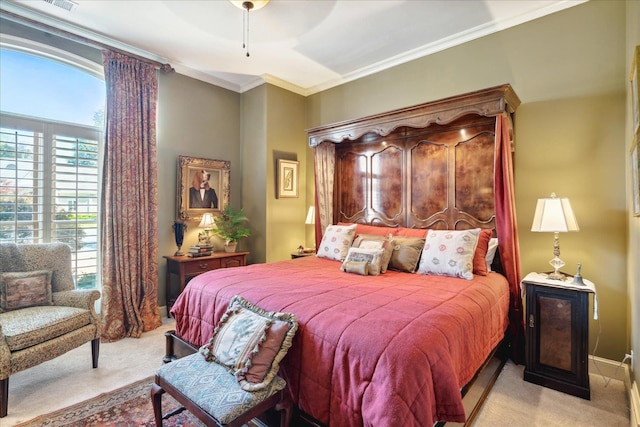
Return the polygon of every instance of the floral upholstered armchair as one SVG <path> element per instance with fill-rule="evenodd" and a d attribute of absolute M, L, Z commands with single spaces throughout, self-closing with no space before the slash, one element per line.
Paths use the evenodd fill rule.
<path fill-rule="evenodd" d="M 75 290 L 71 268 L 71 252 L 69 246 L 61 243 L 41 244 L 0 244 L 0 418 L 7 416 L 9 381 L 10 375 L 59 356 L 90 341 L 93 368 L 97 368 L 101 330 L 100 321 L 93 304 L 101 296 L 98 290 Z"/>

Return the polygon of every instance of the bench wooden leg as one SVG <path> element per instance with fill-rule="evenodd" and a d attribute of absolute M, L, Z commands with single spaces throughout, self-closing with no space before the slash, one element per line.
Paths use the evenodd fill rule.
<path fill-rule="evenodd" d="M 283 400 L 277 403 L 275 407 L 276 411 L 280 412 L 280 421 L 281 419 L 280 427 L 289 427 L 292 419 L 292 406 L 291 402 L 287 399 L 283 397 Z"/>
<path fill-rule="evenodd" d="M 151 392 L 152 404 L 154 415 L 155 423 L 156 427 L 162 427 L 162 418 L 163 420 L 162 411 L 162 395 L 166 391 L 158 385 L 154 383 L 152 385 Z"/>

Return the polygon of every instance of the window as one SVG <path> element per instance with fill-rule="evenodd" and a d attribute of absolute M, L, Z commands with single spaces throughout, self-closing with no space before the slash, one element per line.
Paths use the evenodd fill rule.
<path fill-rule="evenodd" d="M 73 270 L 79 288 L 99 288 L 98 242 L 100 169 L 103 133 L 100 121 L 104 102 L 104 82 L 76 67 L 36 55 L 2 49 L 0 59 L 3 72 L 0 78 L 1 103 L 0 122 L 0 242 L 39 243 L 59 241 L 68 244 L 72 248 Z M 96 89 L 101 102 L 99 110 L 87 111 L 87 98 L 96 98 Z M 49 88 L 28 79 L 56 76 L 46 81 Z M 35 64 L 39 73 L 21 72 L 25 67 L 30 70 Z M 89 125 L 85 124 L 92 115 L 96 123 Z M 29 90 L 35 86 L 39 88 L 39 94 Z M 85 87 L 69 89 L 78 85 Z"/>

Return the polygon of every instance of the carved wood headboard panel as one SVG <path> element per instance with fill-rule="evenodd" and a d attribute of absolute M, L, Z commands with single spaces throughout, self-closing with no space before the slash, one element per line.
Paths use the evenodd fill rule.
<path fill-rule="evenodd" d="M 353 222 L 377 225 L 440 229 L 495 228 L 494 188 L 495 125 L 497 114 L 514 112 L 520 102 L 510 86 L 504 85 L 489 89 L 347 122 L 309 130 L 309 144 L 313 146 L 326 141 L 336 143 L 336 153 L 333 222 Z"/>

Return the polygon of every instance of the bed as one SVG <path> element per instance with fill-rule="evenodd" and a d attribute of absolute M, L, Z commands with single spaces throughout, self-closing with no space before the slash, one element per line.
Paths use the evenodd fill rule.
<path fill-rule="evenodd" d="M 320 256 L 207 272 L 191 280 L 170 311 L 176 320 L 175 343 L 168 344 L 167 359 L 175 356 L 177 343 L 184 342 L 196 347 L 205 344 L 232 297 L 238 294 L 266 310 L 294 312 L 300 325 L 291 349 L 281 364 L 281 373 L 287 381 L 290 397 L 300 411 L 322 426 L 425 426 L 440 422 L 463 422 L 467 419 L 460 392 L 475 376 L 501 341 L 509 344 L 512 358 L 519 363 L 523 352 L 523 329 L 519 282 L 518 242 L 513 203 L 511 115 L 519 103 L 509 84 L 422 105 L 310 130 L 308 139 L 315 152 L 317 247 L 321 249 L 323 233 L 335 224 L 357 227 L 355 234 L 435 234 L 434 230 L 491 230 L 499 242 L 498 257 L 503 273 L 474 274 L 472 279 L 389 270 L 377 276 L 362 276 L 341 271 L 342 262 Z"/>

